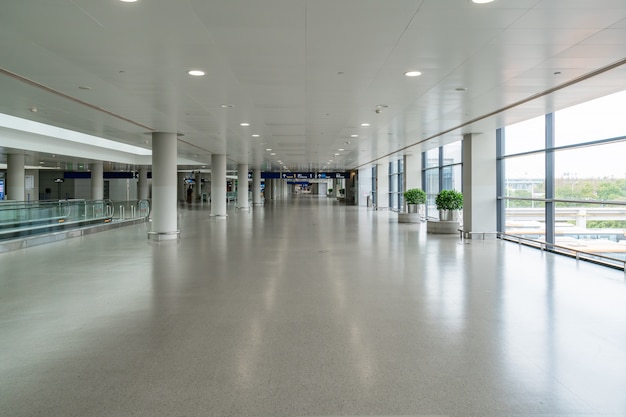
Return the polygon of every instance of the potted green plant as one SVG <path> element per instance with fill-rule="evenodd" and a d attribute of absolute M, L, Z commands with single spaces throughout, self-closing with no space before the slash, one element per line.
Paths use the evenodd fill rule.
<path fill-rule="evenodd" d="M 407 204 L 407 209 L 408 213 L 417 213 L 418 211 L 419 205 L 422 205 L 426 203 L 426 193 L 421 189 L 417 188 L 413 188 L 407 190 L 403 193 L 405 201 Z"/>
<path fill-rule="evenodd" d="M 463 208 L 463 196 L 461 192 L 454 190 L 442 190 L 437 194 L 435 201 L 436 207 L 440 214 L 440 220 L 447 221 L 453 221 L 455 212 Z"/>

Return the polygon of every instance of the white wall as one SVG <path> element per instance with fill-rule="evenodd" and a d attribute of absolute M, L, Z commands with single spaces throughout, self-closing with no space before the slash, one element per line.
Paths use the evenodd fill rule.
<path fill-rule="evenodd" d="M 39 199 L 39 170 L 25 170 L 25 177 L 32 176 L 33 180 L 33 188 L 25 188 L 25 193 L 24 195 L 25 201 L 35 201 Z M 25 185 L 27 185 L 28 181 L 25 181 Z"/>
<path fill-rule="evenodd" d="M 91 179 L 76 178 L 78 179 L 74 179 L 74 190 L 72 196 L 72 198 L 78 199 L 82 199 L 91 200 Z"/>
<path fill-rule="evenodd" d="M 370 167 L 359 169 L 358 176 L 358 202 L 359 206 L 366 206 L 367 204 L 368 197 L 372 198 L 371 197 L 372 187 L 372 168 Z"/>
<path fill-rule="evenodd" d="M 118 201 L 137 200 L 137 179 L 105 179 L 106 182 L 109 182 L 109 198 L 114 201 Z"/>

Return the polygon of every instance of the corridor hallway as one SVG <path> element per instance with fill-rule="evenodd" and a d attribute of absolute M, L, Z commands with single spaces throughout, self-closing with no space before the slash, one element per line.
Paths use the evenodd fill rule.
<path fill-rule="evenodd" d="M 149 224 L 136 225 L 0 255 L 0 416 L 333 416 L 345 415 L 484 416 L 626 416 L 626 289 L 623 272 L 496 240 L 460 242 L 457 236 L 426 235 L 424 226 L 396 223 L 396 214 L 340 204 L 334 199 L 300 196 L 249 210 L 230 210 L 228 219 L 212 219 L 208 207 L 179 208 L 179 242 L 148 242 Z"/>

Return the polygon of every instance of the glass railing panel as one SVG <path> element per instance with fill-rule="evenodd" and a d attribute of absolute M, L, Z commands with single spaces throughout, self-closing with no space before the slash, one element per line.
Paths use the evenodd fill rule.
<path fill-rule="evenodd" d="M 150 214 L 150 202 L 146 200 L 139 200 L 116 202 L 109 200 L 93 200 L 73 199 L 69 200 L 43 201 L 39 202 L 0 202 L 0 238 L 5 238 L 48 232 L 63 228 L 80 226 L 100 222 L 107 222 L 113 220 L 123 220 L 148 218 Z"/>
<path fill-rule="evenodd" d="M 141 199 L 143 200 L 115 201 L 111 201 L 107 209 L 112 210 L 112 213 L 111 217 L 115 220 L 126 220 L 146 218 L 150 215 L 150 210 L 151 208 L 149 200 Z"/>

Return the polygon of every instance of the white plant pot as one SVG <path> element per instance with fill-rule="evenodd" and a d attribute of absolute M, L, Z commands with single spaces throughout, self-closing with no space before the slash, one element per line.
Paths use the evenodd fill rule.
<path fill-rule="evenodd" d="M 440 221 L 457 221 L 458 219 L 458 210 L 439 210 L 439 215 Z"/>

